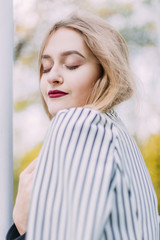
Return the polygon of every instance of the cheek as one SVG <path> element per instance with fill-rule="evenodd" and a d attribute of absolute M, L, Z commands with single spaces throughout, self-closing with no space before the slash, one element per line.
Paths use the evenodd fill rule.
<path fill-rule="evenodd" d="M 45 81 L 44 83 L 43 79 L 40 80 L 40 86 L 39 84 L 40 88 L 40 91 L 43 97 L 45 97 Z"/>
<path fill-rule="evenodd" d="M 82 98 L 88 96 L 90 94 L 93 87 L 93 81 L 89 81 L 89 79 L 88 78 L 85 78 L 81 79 L 77 79 L 80 80 L 75 83 L 73 83 L 71 87 L 72 87 L 72 93 L 76 96 Z"/>
<path fill-rule="evenodd" d="M 99 65 L 95 64 L 91 64 L 87 67 L 86 67 L 84 75 L 86 80 L 86 85 L 90 86 L 94 87 L 93 86 L 98 79 L 99 79 L 101 74 L 100 67 Z"/>
<path fill-rule="evenodd" d="M 81 71 L 80 70 L 78 74 L 77 72 L 75 77 L 73 77 L 73 81 L 69 82 L 71 83 L 70 86 L 72 90 L 72 93 L 74 93 L 79 96 L 79 95 L 83 96 L 87 94 L 90 94 L 96 81 L 98 80 L 99 76 L 98 70 L 97 72 L 96 69 L 91 69 L 85 68 L 87 69 L 83 69 L 83 72 Z"/>

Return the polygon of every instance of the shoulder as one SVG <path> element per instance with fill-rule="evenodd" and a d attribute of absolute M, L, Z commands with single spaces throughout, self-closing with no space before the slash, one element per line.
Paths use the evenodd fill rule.
<path fill-rule="evenodd" d="M 56 116 L 52 119 L 51 124 L 49 130 L 49 137 L 51 142 L 54 142 L 56 149 L 61 148 L 65 149 L 70 147 L 73 148 L 83 149 L 87 146 L 88 150 L 93 151 L 93 149 L 99 151 L 104 154 L 109 154 L 114 151 L 115 143 L 116 133 L 113 120 L 105 114 L 93 109 L 79 107 L 77 108 L 72 108 L 63 110 L 58 112 Z M 109 150 L 107 153 L 107 149 Z"/>
<path fill-rule="evenodd" d="M 65 109 L 58 112 L 54 118 L 51 121 L 49 129 L 50 132 L 54 131 L 58 132 L 62 134 L 67 131 L 69 134 L 69 130 L 74 131 L 82 129 L 87 131 L 87 130 L 91 128 L 93 132 L 97 129 L 98 132 L 107 132 L 107 135 L 113 138 L 116 137 L 117 133 L 117 118 L 116 120 L 109 114 L 103 113 L 95 109 L 93 109 L 82 107 L 77 107 L 75 108 Z"/>
<path fill-rule="evenodd" d="M 76 123 L 77 126 L 79 126 L 83 125 L 83 127 L 88 127 L 91 125 L 99 125 L 104 126 L 104 128 L 108 126 L 109 127 L 114 124 L 114 121 L 108 115 L 97 110 L 83 107 L 77 107 L 75 108 L 65 109 L 58 112 L 55 117 L 51 120 L 51 125 L 58 125 L 58 123 L 62 125 L 65 125 L 69 127 L 73 127 Z"/>
<path fill-rule="evenodd" d="M 107 171 L 108 177 L 110 172 L 111 176 L 115 170 L 115 165 L 114 152 L 116 140 L 116 134 L 114 121 L 106 114 L 96 110 L 82 107 L 72 108 L 63 110 L 58 112 L 56 116 L 52 119 L 50 129 L 50 136 L 49 145 L 52 150 L 52 156 L 53 152 L 57 158 L 63 162 L 73 162 L 71 163 L 76 164 L 85 165 L 88 161 L 91 165 L 95 165 L 99 171 Z"/>

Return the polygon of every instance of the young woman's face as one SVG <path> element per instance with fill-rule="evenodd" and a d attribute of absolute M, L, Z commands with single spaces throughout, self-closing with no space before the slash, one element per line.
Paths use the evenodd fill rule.
<path fill-rule="evenodd" d="M 47 105 L 49 113 L 53 116 L 60 110 L 67 108 L 76 107 L 85 105 L 87 100 L 90 95 L 95 82 L 97 81 L 101 73 L 100 66 L 97 61 L 93 54 L 89 50 L 86 45 L 84 41 L 79 33 L 71 29 L 67 28 L 60 28 L 53 33 L 49 39 L 44 49 L 41 59 L 42 77 L 41 75 L 40 87 L 43 97 Z"/>

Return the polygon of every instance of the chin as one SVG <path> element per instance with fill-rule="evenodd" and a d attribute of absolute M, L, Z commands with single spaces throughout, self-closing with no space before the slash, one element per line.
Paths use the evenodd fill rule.
<path fill-rule="evenodd" d="M 55 104 L 53 108 L 53 106 L 48 107 L 48 110 L 49 112 L 52 116 L 53 117 L 60 111 L 66 109 L 67 109 L 75 107 L 80 107 L 85 105 L 83 104 L 69 104 L 65 106 L 57 106 L 56 108 Z"/>
<path fill-rule="evenodd" d="M 63 108 L 53 109 L 49 109 L 49 112 L 52 117 L 54 117 L 58 112 L 67 108 L 68 107 L 61 107 Z"/>

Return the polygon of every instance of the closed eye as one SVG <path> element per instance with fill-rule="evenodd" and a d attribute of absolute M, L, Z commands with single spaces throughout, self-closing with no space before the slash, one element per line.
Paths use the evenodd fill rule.
<path fill-rule="evenodd" d="M 77 65 L 73 66 L 66 66 L 67 69 L 72 70 L 76 69 L 81 65 Z"/>
<path fill-rule="evenodd" d="M 45 69 L 44 68 L 43 73 L 47 73 L 51 70 L 49 69 Z"/>

